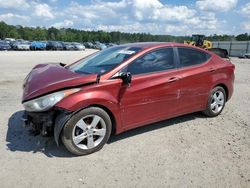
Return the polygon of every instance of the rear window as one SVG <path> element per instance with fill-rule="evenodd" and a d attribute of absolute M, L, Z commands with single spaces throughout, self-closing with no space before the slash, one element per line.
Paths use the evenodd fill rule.
<path fill-rule="evenodd" d="M 198 65 L 203 63 L 207 61 L 207 60 L 212 56 L 206 53 L 195 49 L 189 48 L 178 48 L 179 57 L 180 61 L 180 65 L 181 67 L 185 67 L 189 66 Z"/>
<path fill-rule="evenodd" d="M 228 51 L 225 49 L 215 48 L 211 48 L 213 49 L 207 49 L 210 51 L 214 53 L 222 58 L 229 58 Z"/>

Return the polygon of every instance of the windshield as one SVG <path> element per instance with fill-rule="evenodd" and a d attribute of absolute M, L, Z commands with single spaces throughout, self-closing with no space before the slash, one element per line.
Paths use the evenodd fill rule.
<path fill-rule="evenodd" d="M 17 42 L 17 44 L 24 45 L 29 45 L 31 43 L 27 41 L 20 41 L 22 42 Z"/>
<path fill-rule="evenodd" d="M 115 47 L 109 48 L 101 51 L 91 56 L 84 59 L 79 62 L 68 67 L 71 71 L 82 74 L 99 74 L 101 75 L 111 70 L 129 58 L 137 53 L 142 49 L 138 47 L 135 47 L 115 46 L 117 47 Z"/>

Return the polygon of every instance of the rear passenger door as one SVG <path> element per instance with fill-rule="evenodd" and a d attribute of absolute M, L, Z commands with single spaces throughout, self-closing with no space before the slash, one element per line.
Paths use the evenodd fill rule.
<path fill-rule="evenodd" d="M 208 95 L 210 91 L 211 86 L 213 82 L 213 76 L 215 69 L 214 64 L 211 59 L 211 55 L 201 50 L 189 47 L 178 47 L 179 70 L 181 75 L 180 86 L 181 87 L 180 110 L 181 113 L 189 113 L 197 111 L 203 110 L 206 105 Z"/>

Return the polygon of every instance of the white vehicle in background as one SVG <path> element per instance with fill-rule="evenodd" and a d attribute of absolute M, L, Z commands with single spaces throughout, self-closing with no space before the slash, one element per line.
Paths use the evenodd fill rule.
<path fill-rule="evenodd" d="M 250 52 L 243 52 L 237 57 L 242 58 L 248 58 L 249 60 L 250 56 Z"/>
<path fill-rule="evenodd" d="M 84 51 L 85 50 L 85 46 L 83 44 L 75 42 L 73 42 L 72 45 L 73 45 L 75 50 Z"/>
<path fill-rule="evenodd" d="M 249 53 L 245 53 L 243 56 L 244 58 L 248 58 L 249 60 L 250 56 L 250 51 Z"/>
<path fill-rule="evenodd" d="M 12 41 L 13 42 L 16 40 L 13 38 L 5 38 L 4 41 L 6 41 L 9 45 Z"/>
<path fill-rule="evenodd" d="M 13 49 L 16 50 L 30 50 L 30 45 L 32 44 L 28 41 L 18 41 L 13 44 Z"/>

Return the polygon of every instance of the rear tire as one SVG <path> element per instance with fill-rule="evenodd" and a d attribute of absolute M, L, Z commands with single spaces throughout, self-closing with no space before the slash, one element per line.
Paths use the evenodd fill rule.
<path fill-rule="evenodd" d="M 72 116 L 70 120 L 66 123 L 62 131 L 61 139 L 67 149 L 72 153 L 76 155 L 85 155 L 90 154 L 99 150 L 103 147 L 108 140 L 111 134 L 112 126 L 111 120 L 108 114 L 103 109 L 96 107 L 90 107 L 85 109 L 84 109 Z"/>
<path fill-rule="evenodd" d="M 207 106 L 206 110 L 203 111 L 203 114 L 207 115 L 209 117 L 214 117 L 219 115 L 222 111 L 225 105 L 226 101 L 226 93 L 223 87 L 217 86 L 212 90 L 208 99 Z"/>

